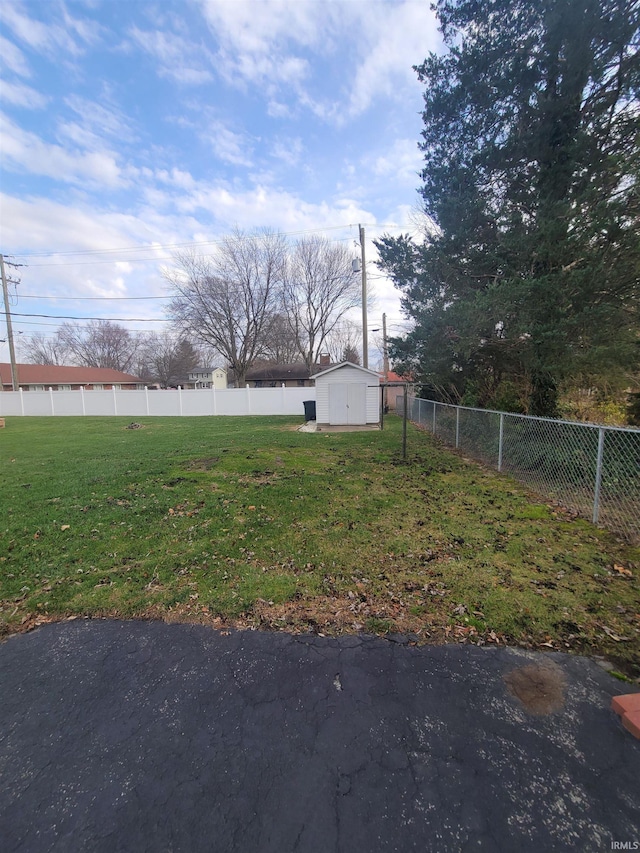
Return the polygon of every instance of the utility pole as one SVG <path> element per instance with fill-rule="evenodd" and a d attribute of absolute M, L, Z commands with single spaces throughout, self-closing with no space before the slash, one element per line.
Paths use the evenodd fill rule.
<path fill-rule="evenodd" d="M 0 271 L 2 282 L 6 321 L 11 367 L 12 387 L 16 392 L 19 388 L 12 327 L 10 310 L 8 292 L 8 285 L 5 270 L 5 262 L 3 254 L 0 253 Z M 0 379 L 0 390 L 2 387 L 2 383 Z M 15 266 L 13 264 L 8 265 Z"/>
<path fill-rule="evenodd" d="M 386 313 L 383 313 L 382 317 L 383 333 L 383 365 L 384 381 L 385 385 L 384 390 L 384 406 L 386 411 L 388 404 L 388 397 L 386 384 L 388 380 L 389 366 L 387 336 Z"/>
<path fill-rule="evenodd" d="M 367 289 L 366 270 L 365 247 L 365 230 L 363 226 L 359 225 L 359 234 L 361 250 L 362 276 L 362 321 L 363 343 L 363 367 L 368 368 L 368 342 L 367 319 Z"/>
<path fill-rule="evenodd" d="M 383 363 L 384 377 L 386 382 L 388 377 L 389 367 L 388 348 L 387 341 L 387 334 L 386 313 L 383 313 L 382 317 L 383 327 Z"/>

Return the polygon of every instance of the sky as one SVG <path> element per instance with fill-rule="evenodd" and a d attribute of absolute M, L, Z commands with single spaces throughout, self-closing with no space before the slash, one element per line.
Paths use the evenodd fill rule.
<path fill-rule="evenodd" d="M 442 45 L 429 0 L 36 0 L 1 0 L 0 15 L 0 252 L 22 267 L 6 269 L 19 284 L 9 286 L 18 362 L 21 336 L 36 332 L 52 336 L 63 317 L 112 319 L 137 332 L 167 329 L 168 287 L 162 274 L 178 251 L 189 249 L 211 255 L 219 239 L 233 230 L 269 228 L 295 237 L 314 233 L 347 244 L 358 257 L 358 224 L 365 226 L 368 279 L 374 296 L 368 312 L 369 329 L 380 328 L 385 312 L 390 335 L 402 330 L 399 294 L 375 266 L 374 237 L 410 231 L 419 203 L 422 88 L 413 67 Z M 374 366 L 381 334 L 371 333 L 369 365 Z M 7 343 L 0 343 L 0 361 L 9 360 Z M 6 338 L 4 316 L 0 314 L 0 338 Z"/>

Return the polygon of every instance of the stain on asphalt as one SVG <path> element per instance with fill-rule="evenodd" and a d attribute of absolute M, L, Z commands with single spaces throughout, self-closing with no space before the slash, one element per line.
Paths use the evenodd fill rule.
<path fill-rule="evenodd" d="M 564 706 L 564 695 L 566 680 L 560 667 L 550 662 L 539 664 L 532 664 L 514 669 L 504 676 L 504 680 L 510 693 L 520 701 L 527 711 L 533 714 L 545 715 L 560 711 Z"/>
<path fill-rule="evenodd" d="M 640 839 L 640 743 L 628 734 L 608 706 L 619 685 L 591 660 L 552 653 L 543 656 L 516 649 L 455 646 L 415 647 L 364 635 L 329 638 L 246 631 L 218 632 L 203 626 L 130 621 L 79 620 L 45 626 L 0 644 L 0 835 L 2 852 L 183 853 L 348 853 L 492 851 L 511 853 L 608 850 Z"/>

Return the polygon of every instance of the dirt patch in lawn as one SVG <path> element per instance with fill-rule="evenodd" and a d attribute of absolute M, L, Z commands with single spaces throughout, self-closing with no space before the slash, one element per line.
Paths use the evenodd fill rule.
<path fill-rule="evenodd" d="M 219 461 L 220 457 L 218 456 L 211 456 L 213 457 L 200 458 L 192 460 L 185 466 L 186 470 L 200 472 L 206 472 L 212 469 Z"/>

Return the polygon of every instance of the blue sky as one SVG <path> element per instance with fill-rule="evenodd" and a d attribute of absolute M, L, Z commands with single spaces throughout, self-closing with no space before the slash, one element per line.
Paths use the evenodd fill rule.
<path fill-rule="evenodd" d="M 27 265 L 16 272 L 22 283 L 11 289 L 14 331 L 54 334 L 58 320 L 18 315 L 39 314 L 116 318 L 135 330 L 160 330 L 167 293 L 162 273 L 177 245 L 195 244 L 204 253 L 215 252 L 215 241 L 232 229 L 272 228 L 286 233 L 317 232 L 354 246 L 360 222 L 366 227 L 368 260 L 374 259 L 373 237 L 412 229 L 411 215 L 418 205 L 422 90 L 412 67 L 441 45 L 430 3 L 422 0 L 81 0 L 2 0 L 0 7 L 0 122 L 1 142 L 0 251 Z M 399 297 L 371 262 L 368 266 L 375 295 L 368 326 L 377 327 L 386 311 L 391 333 L 400 329 Z M 7 344 L 0 344 L 0 360 L 8 360 Z"/>

